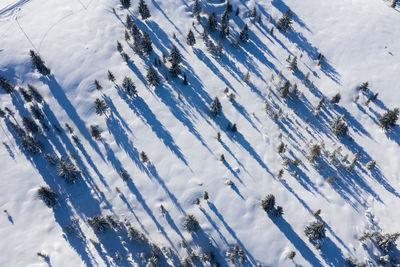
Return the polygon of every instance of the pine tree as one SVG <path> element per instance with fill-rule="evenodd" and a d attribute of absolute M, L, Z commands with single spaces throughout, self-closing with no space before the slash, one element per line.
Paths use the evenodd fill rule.
<path fill-rule="evenodd" d="M 269 193 L 261 202 L 261 207 L 262 207 L 264 211 L 269 212 L 273 210 L 275 205 L 275 199 L 274 195 L 270 194 Z"/>
<path fill-rule="evenodd" d="M 128 77 L 125 77 L 123 81 L 122 86 L 124 89 L 126 93 L 129 97 L 135 97 L 137 96 L 137 92 L 136 87 L 132 80 Z"/>
<path fill-rule="evenodd" d="M 142 20 L 145 20 L 151 17 L 150 12 L 147 6 L 147 5 L 144 0 L 139 0 L 139 5 L 138 9 L 140 16 L 141 14 Z"/>
<path fill-rule="evenodd" d="M 126 27 L 128 30 L 132 30 L 130 29 L 132 28 L 134 24 L 130 16 L 127 14 L 126 16 L 126 20 L 125 25 L 126 23 Z"/>
<path fill-rule="evenodd" d="M 32 64 L 39 73 L 45 76 L 49 75 L 50 74 L 50 70 L 46 67 L 44 62 L 37 53 L 36 53 L 32 50 L 30 50 L 30 53 Z"/>
<path fill-rule="evenodd" d="M 130 176 L 128 172 L 122 167 L 120 169 L 120 175 L 124 181 L 126 181 L 130 179 Z"/>
<path fill-rule="evenodd" d="M 320 221 L 314 221 L 316 222 L 311 222 L 310 224 L 306 226 L 304 232 L 306 236 L 310 239 L 314 241 L 317 241 L 325 237 L 326 228 L 326 224 L 324 222 Z"/>
<path fill-rule="evenodd" d="M 4 77 L 0 75 L 0 87 L 2 87 L 2 88 L 6 93 L 11 94 L 14 90 L 14 85 L 13 85 Z"/>
<path fill-rule="evenodd" d="M 99 91 L 103 89 L 103 88 L 99 82 L 98 80 L 94 80 L 94 84 L 96 89 L 99 90 Z"/>
<path fill-rule="evenodd" d="M 133 36 L 133 46 L 132 50 L 133 48 L 134 53 L 140 55 L 140 56 L 143 55 L 140 44 L 140 37 L 139 39 L 138 35 L 134 35 L 136 36 Z"/>
<path fill-rule="evenodd" d="M 146 54 L 150 54 L 153 49 L 152 46 L 152 42 L 147 32 L 143 32 L 143 35 L 140 43 L 141 51 Z"/>
<path fill-rule="evenodd" d="M 144 162 L 145 163 L 149 160 L 147 155 L 143 150 L 140 154 L 140 157 L 143 163 Z"/>
<path fill-rule="evenodd" d="M 175 63 L 181 63 L 182 61 L 182 57 L 179 51 L 175 45 L 174 44 L 170 51 L 168 59 L 172 64 Z"/>
<path fill-rule="evenodd" d="M 392 0 L 392 2 L 391 7 L 394 8 L 395 8 L 398 2 L 398 0 Z"/>
<path fill-rule="evenodd" d="M 26 102 L 31 102 L 33 100 L 33 96 L 27 91 L 24 88 L 20 87 L 19 90 L 21 94 Z"/>
<path fill-rule="evenodd" d="M 130 32 L 133 37 L 138 36 L 136 37 L 141 37 L 142 34 L 141 34 L 140 30 L 136 24 L 132 23 L 132 25 L 130 29 Z"/>
<path fill-rule="evenodd" d="M 160 78 L 157 73 L 155 69 L 151 66 L 148 69 L 146 77 L 148 84 L 151 86 L 157 87 L 160 83 Z"/>
<path fill-rule="evenodd" d="M 287 32 L 290 28 L 291 23 L 292 25 L 292 16 L 291 11 L 289 8 L 284 15 L 280 18 L 278 22 L 277 27 L 280 31 Z"/>
<path fill-rule="evenodd" d="M 197 220 L 194 215 L 187 215 L 185 218 L 184 222 L 184 226 L 185 230 L 186 230 L 191 233 L 194 232 L 198 231 L 200 229 L 200 225 L 198 221 Z"/>
<path fill-rule="evenodd" d="M 35 101 L 39 103 L 41 103 L 43 101 L 43 97 L 42 96 L 39 92 L 37 88 L 30 84 L 27 85 L 30 92 L 30 93 Z"/>
<path fill-rule="evenodd" d="M 289 93 L 290 83 L 289 81 L 285 81 L 284 85 L 280 88 L 281 97 L 284 98 L 286 98 Z"/>
<path fill-rule="evenodd" d="M 297 68 L 297 57 L 295 56 L 290 63 L 289 68 L 291 71 L 295 71 Z"/>
<path fill-rule="evenodd" d="M 344 115 L 340 116 L 338 116 L 331 124 L 332 130 L 334 134 L 338 137 L 341 137 L 347 134 L 348 130 L 348 126 L 344 120 Z"/>
<path fill-rule="evenodd" d="M 193 3 L 192 11 L 193 15 L 195 15 L 201 12 L 201 7 L 199 3 L 199 0 L 195 0 L 194 5 Z"/>
<path fill-rule="evenodd" d="M 255 18 L 257 15 L 257 11 L 255 5 L 252 10 L 250 12 L 250 17 Z"/>
<path fill-rule="evenodd" d="M 392 109 L 394 110 L 390 110 L 383 114 L 378 120 L 381 126 L 384 130 L 388 130 L 390 126 L 395 126 L 399 116 L 399 109 L 397 108 Z"/>
<path fill-rule="evenodd" d="M 184 75 L 183 84 L 186 85 L 188 85 L 187 77 L 185 73 Z"/>
<path fill-rule="evenodd" d="M 94 102 L 95 111 L 97 115 L 106 115 L 108 111 L 109 107 L 105 102 L 103 99 L 97 98 Z"/>
<path fill-rule="evenodd" d="M 31 133 L 34 134 L 38 133 L 39 131 L 39 127 L 33 119 L 29 117 L 23 117 L 22 119 L 22 123 L 26 131 Z"/>
<path fill-rule="evenodd" d="M 29 135 L 25 135 L 20 137 L 22 147 L 27 153 L 32 154 L 37 154 L 41 152 L 42 150 L 43 145 L 38 140 L 33 137 Z"/>
<path fill-rule="evenodd" d="M 217 21 L 215 12 L 213 11 L 209 16 L 207 20 L 207 22 L 206 26 L 207 30 L 212 31 L 214 31 L 216 29 L 217 25 Z"/>
<path fill-rule="evenodd" d="M 242 42 L 247 42 L 249 38 L 248 29 L 248 28 L 247 24 L 245 24 L 240 33 L 239 38 Z"/>
<path fill-rule="evenodd" d="M 90 132 L 92 137 L 96 140 L 102 139 L 101 138 L 101 129 L 100 131 L 99 126 L 95 125 L 91 125 L 90 128 Z"/>
<path fill-rule="evenodd" d="M 221 40 L 219 40 L 215 49 L 215 54 L 217 57 L 221 57 L 222 55 L 222 51 L 223 49 Z"/>
<path fill-rule="evenodd" d="M 109 70 L 108 71 L 108 80 L 112 82 L 115 82 L 115 77 L 113 73 Z"/>
<path fill-rule="evenodd" d="M 211 115 L 215 117 L 219 115 L 222 111 L 222 106 L 218 98 L 219 97 L 215 97 L 210 106 L 210 111 Z"/>
<path fill-rule="evenodd" d="M 99 233 L 103 233 L 110 229 L 111 227 L 108 221 L 105 217 L 101 216 L 94 216 L 92 217 L 87 219 L 88 224 L 92 227 L 95 232 Z"/>
<path fill-rule="evenodd" d="M 71 184 L 76 182 L 79 177 L 80 171 L 78 170 L 77 169 L 75 165 L 70 162 L 66 160 L 59 160 L 57 166 L 57 172 L 60 177 L 64 179 L 67 183 Z"/>
<path fill-rule="evenodd" d="M 40 199 L 45 203 L 47 207 L 51 208 L 55 206 L 57 202 L 58 196 L 51 188 L 45 186 L 41 186 L 38 190 L 38 198 Z"/>
<path fill-rule="evenodd" d="M 121 53 L 123 50 L 123 48 L 120 42 L 118 40 L 117 43 L 117 50 Z"/>
<path fill-rule="evenodd" d="M 123 8 L 128 9 L 129 9 L 131 5 L 131 1 L 129 0 L 120 0 L 120 2 L 123 7 Z"/>
<path fill-rule="evenodd" d="M 196 42 L 196 40 L 192 31 L 193 30 L 189 30 L 189 32 L 187 36 L 187 40 L 186 42 L 189 46 L 193 46 Z"/>
<path fill-rule="evenodd" d="M 130 61 L 130 58 L 128 54 L 124 52 L 122 52 L 122 56 L 124 60 L 128 65 Z"/>
<path fill-rule="evenodd" d="M 130 36 L 127 30 L 125 30 L 125 41 L 128 41 L 126 42 L 130 41 Z"/>
<path fill-rule="evenodd" d="M 341 98 L 341 97 L 340 93 L 337 93 L 336 95 L 331 98 L 330 102 L 331 104 L 335 104 L 339 103 L 339 102 Z"/>

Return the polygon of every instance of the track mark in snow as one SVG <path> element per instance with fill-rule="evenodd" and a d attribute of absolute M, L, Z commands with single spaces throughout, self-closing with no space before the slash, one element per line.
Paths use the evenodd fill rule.
<path fill-rule="evenodd" d="M 13 4 L 9 4 L 9 5 L 1 9 L 0 10 L 0 16 L 4 16 L 10 13 L 12 14 L 16 9 L 20 10 L 21 7 L 25 4 L 31 1 L 32 0 L 19 0 L 19 1 Z"/>

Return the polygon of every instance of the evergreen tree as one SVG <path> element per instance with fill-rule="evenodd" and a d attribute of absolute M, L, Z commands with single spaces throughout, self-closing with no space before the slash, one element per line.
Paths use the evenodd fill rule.
<path fill-rule="evenodd" d="M 133 48 L 134 53 L 140 55 L 140 56 L 143 55 L 140 44 L 140 37 L 139 39 L 138 35 L 134 35 L 136 36 L 133 36 L 133 46 L 132 50 Z"/>
<path fill-rule="evenodd" d="M 124 60 L 128 65 L 130 61 L 130 58 L 128 54 L 124 52 L 122 52 L 122 56 Z"/>
<path fill-rule="evenodd" d="M 248 28 L 247 24 L 245 24 L 240 33 L 239 38 L 242 42 L 247 42 L 249 38 L 248 29 Z"/>
<path fill-rule="evenodd" d="M 39 131 L 39 127 L 33 119 L 29 117 L 23 117 L 22 119 L 22 123 L 26 131 L 31 133 L 34 134 L 38 133 Z"/>
<path fill-rule="evenodd" d="M 223 25 L 227 25 L 229 22 L 229 12 L 227 8 L 226 8 L 223 13 L 221 17 L 221 24 Z"/>
<path fill-rule="evenodd" d="M 200 229 L 200 225 L 198 221 L 197 220 L 194 215 L 187 215 L 185 218 L 184 222 L 184 226 L 185 230 L 186 230 L 191 233 L 194 232 L 198 231 Z"/>
<path fill-rule="evenodd" d="M 128 9 L 129 9 L 131 5 L 131 1 L 129 0 L 120 0 L 120 2 L 123 7 L 123 8 Z"/>
<path fill-rule="evenodd" d="M 103 88 L 99 82 L 98 80 L 94 80 L 94 84 L 96 89 L 99 90 L 99 91 L 103 89 Z"/>
<path fill-rule="evenodd" d="M 148 69 L 146 77 L 148 84 L 151 86 L 157 87 L 160 83 L 160 78 L 157 73 L 155 69 L 151 66 Z"/>
<path fill-rule="evenodd" d="M 222 55 L 222 51 L 223 49 L 221 40 L 219 40 L 215 49 L 215 54 L 217 57 L 221 57 Z"/>
<path fill-rule="evenodd" d="M 60 177 L 64 179 L 67 183 L 71 184 L 76 182 L 79 177 L 80 172 L 73 163 L 70 162 L 66 160 L 59 160 L 57 164 L 57 172 Z"/>
<path fill-rule="evenodd" d="M 130 36 L 127 30 L 125 30 L 125 41 L 128 41 L 126 42 L 130 41 Z"/>
<path fill-rule="evenodd" d="M 317 64 L 319 67 L 322 63 L 322 62 L 324 59 L 325 58 L 323 54 L 319 53 L 317 59 L 318 63 L 317 61 Z"/>
<path fill-rule="evenodd" d="M 306 236 L 310 239 L 314 241 L 317 241 L 325 237 L 326 228 L 326 224 L 324 222 L 320 221 L 315 221 L 306 226 L 304 232 Z"/>
<path fill-rule="evenodd" d="M 141 14 L 142 20 L 145 20 L 151 17 L 150 12 L 147 6 L 147 5 L 144 0 L 139 0 L 139 5 L 138 9 L 140 16 Z"/>
<path fill-rule="evenodd" d="M 58 196 L 51 188 L 43 186 L 41 186 L 38 190 L 38 198 L 40 199 L 45 203 L 47 207 L 51 208 L 55 206 L 57 202 Z"/>
<path fill-rule="evenodd" d="M 280 88 L 281 97 L 284 98 L 286 98 L 289 93 L 290 83 L 289 81 L 285 81 L 284 85 Z"/>
<path fill-rule="evenodd" d="M 278 22 L 277 27 L 280 31 L 287 32 L 290 28 L 291 23 L 292 25 L 292 16 L 291 11 L 289 8 L 284 15 L 280 18 Z"/>
<path fill-rule="evenodd" d="M 108 80 L 112 82 L 115 82 L 115 77 L 113 73 L 109 70 L 108 71 Z"/>
<path fill-rule="evenodd" d="M 43 97 L 42 96 L 39 92 L 37 88 L 30 84 L 27 85 L 30 92 L 30 93 L 35 101 L 39 103 L 41 103 L 43 101 Z"/>
<path fill-rule="evenodd" d="M 193 3 L 192 11 L 193 15 L 195 15 L 201 12 L 201 7 L 199 1 L 200 0 L 195 0 L 194 5 Z"/>
<path fill-rule="evenodd" d="M 181 73 L 180 66 L 178 63 L 172 63 L 170 68 L 169 69 L 169 73 L 170 71 L 171 75 L 176 77 L 177 76 Z"/>
<path fill-rule="evenodd" d="M 221 25 L 220 36 L 221 38 L 225 38 L 229 36 L 230 31 L 229 26 L 228 24 L 223 24 Z"/>
<path fill-rule="evenodd" d="M 342 116 L 338 116 L 331 124 L 332 130 L 334 134 L 338 137 L 340 137 L 346 135 L 348 131 L 348 126 L 344 120 L 344 115 Z"/>
<path fill-rule="evenodd" d="M 384 130 L 388 130 L 390 126 L 395 126 L 399 116 L 399 109 L 397 108 L 392 109 L 394 110 L 390 110 L 383 114 L 378 120 L 381 126 Z"/>
<path fill-rule="evenodd" d="M 6 93 L 11 94 L 14 90 L 14 85 L 13 85 L 4 77 L 0 75 L 0 87 L 2 87 L 2 88 Z"/>
<path fill-rule="evenodd" d="M 36 53 L 32 50 L 30 50 L 30 53 L 32 64 L 39 73 L 45 76 L 49 75 L 50 74 L 50 70 L 46 67 L 44 62 L 37 53 Z"/>
<path fill-rule="evenodd" d="M 189 32 L 187 36 L 187 40 L 186 42 L 189 46 L 193 46 L 196 42 L 196 40 L 192 31 L 193 30 L 189 30 Z"/>
<path fill-rule="evenodd" d="M 209 16 L 207 20 L 207 22 L 206 26 L 207 30 L 212 31 L 214 31 L 216 29 L 217 25 L 217 21 L 215 12 L 213 11 Z"/>
<path fill-rule="evenodd" d="M 264 211 L 269 212 L 273 210 L 275 205 L 275 199 L 274 195 L 270 194 L 269 193 L 261 202 L 261 207 L 262 207 Z"/>
<path fill-rule="evenodd" d="M 136 24 L 132 23 L 132 25 L 130 29 L 130 32 L 133 37 L 138 36 L 140 38 L 142 34 L 141 34 L 140 30 Z"/>
<path fill-rule="evenodd" d="M 2 118 L 6 118 L 6 114 L 0 107 L 0 117 Z"/>
<path fill-rule="evenodd" d="M 121 167 L 120 170 L 120 175 L 124 181 L 126 181 L 130 179 L 130 175 L 129 174 L 125 169 Z"/>
<path fill-rule="evenodd" d="M 250 12 L 250 17 L 255 18 L 257 15 L 257 11 L 255 5 L 252 10 Z"/>
<path fill-rule="evenodd" d="M 210 111 L 211 115 L 215 117 L 219 115 L 222 111 L 222 106 L 218 98 L 219 97 L 215 97 L 211 104 L 210 105 Z"/>
<path fill-rule="evenodd" d="M 109 223 L 105 217 L 101 216 L 94 216 L 92 217 L 87 219 L 88 224 L 93 228 L 94 232 L 101 233 L 105 233 L 108 229 L 112 228 L 111 227 Z"/>
<path fill-rule="evenodd" d="M 132 80 L 128 77 L 125 77 L 123 81 L 122 86 L 124 89 L 127 95 L 131 97 L 135 97 L 137 96 L 137 92 L 136 87 Z"/>
<path fill-rule="evenodd" d="M 330 102 L 331 104 L 335 104 L 339 103 L 339 102 L 341 98 L 341 97 L 340 93 L 337 93 L 336 95 L 331 98 Z"/>
<path fill-rule="evenodd" d="M 101 116 L 102 115 L 106 115 L 108 111 L 109 107 L 105 102 L 103 99 L 97 98 L 94 103 L 95 110 L 96 114 Z"/>
<path fill-rule="evenodd" d="M 297 57 L 295 56 L 290 63 L 289 68 L 291 71 L 295 71 L 297 68 Z"/>
<path fill-rule="evenodd" d="M 143 32 L 143 35 L 140 43 L 141 51 L 146 54 L 150 54 L 153 49 L 152 46 L 152 42 L 147 32 Z"/>
<path fill-rule="evenodd" d="M 126 16 L 126 28 L 130 30 L 132 29 L 130 28 L 132 28 L 134 24 L 130 16 L 129 15 L 128 13 Z"/>
<path fill-rule="evenodd" d="M 33 137 L 28 135 L 25 135 L 20 137 L 22 147 L 27 153 L 32 154 L 37 154 L 41 152 L 42 151 L 42 147 L 43 145 L 37 140 Z"/>
<path fill-rule="evenodd" d="M 398 0 L 392 0 L 392 2 L 391 7 L 394 8 L 395 8 L 398 2 Z"/>
<path fill-rule="evenodd" d="M 175 45 L 174 44 L 170 51 L 168 59 L 171 63 L 171 64 L 175 63 L 179 63 L 178 64 L 182 62 L 182 57 L 179 51 Z"/>
<path fill-rule="evenodd" d="M 212 40 L 211 39 L 208 43 L 207 50 L 210 54 L 215 55 L 215 53 L 216 49 L 214 44 Z"/>
<path fill-rule="evenodd" d="M 91 125 L 90 128 L 90 132 L 92 137 L 96 140 L 102 139 L 101 138 L 101 129 L 100 131 L 99 126 L 95 125 Z"/>
<path fill-rule="evenodd" d="M 117 50 L 121 53 L 123 50 L 123 48 L 120 42 L 118 40 L 117 43 Z"/>
<path fill-rule="evenodd" d="M 149 161 L 147 160 L 149 160 L 147 155 L 143 150 L 140 154 L 140 157 L 143 163 L 144 162 L 145 163 Z"/>
<path fill-rule="evenodd" d="M 33 96 L 27 91 L 24 88 L 20 87 L 19 90 L 21 94 L 26 102 L 31 102 L 33 100 Z"/>

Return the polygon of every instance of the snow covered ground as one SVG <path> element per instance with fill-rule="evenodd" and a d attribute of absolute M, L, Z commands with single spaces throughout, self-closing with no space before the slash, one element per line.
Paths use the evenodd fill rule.
<path fill-rule="evenodd" d="M 44 145 L 44 153 L 55 153 L 61 158 L 70 158 L 84 175 L 73 186 L 65 183 L 41 155 L 30 155 L 23 150 L 8 121 L 21 123 L 22 116 L 29 116 L 29 105 L 17 90 L 12 94 L 0 93 L 0 109 L 9 108 L 16 114 L 1 121 L 0 177 L 0 208 L 4 211 L 0 218 L 0 266 L 144 266 L 139 252 L 147 252 L 144 246 L 128 240 L 125 228 L 121 227 L 102 234 L 94 233 L 86 218 L 98 215 L 111 215 L 143 232 L 152 244 L 172 249 L 163 263 L 175 266 L 194 250 L 196 255 L 212 251 L 221 265 L 233 265 L 224 254 L 237 244 L 244 250 L 246 259 L 243 265 L 284 266 L 343 266 L 347 256 L 377 267 L 376 259 L 384 254 L 369 241 L 361 242 L 357 239 L 366 231 L 400 232 L 400 129 L 398 125 L 385 133 L 379 125 L 378 118 L 386 111 L 400 106 L 400 11 L 390 7 L 390 2 L 381 0 L 304 1 L 286 0 L 232 0 L 233 10 L 230 21 L 230 37 L 223 40 L 223 55 L 219 58 L 210 54 L 201 36 L 208 14 L 215 10 L 219 22 L 226 5 L 218 0 L 200 1 L 202 9 L 200 24 L 192 15 L 193 0 L 146 0 L 152 17 L 144 22 L 140 18 L 135 0 L 129 10 L 123 9 L 117 0 L 22 0 L 18 1 L 2 0 L 0 4 L 0 74 L 17 86 L 27 87 L 28 83 L 37 87 L 46 100 L 38 105 L 45 114 L 49 130 L 37 135 Z M 182 85 L 182 78 L 169 78 L 154 89 L 146 83 L 147 68 L 169 51 L 174 44 L 183 56 L 182 70 L 187 76 L 189 85 Z M 136 56 L 124 38 L 126 15 L 152 39 L 154 51 L 148 56 Z M 321 208 L 318 219 L 326 223 L 326 235 L 319 250 L 305 235 L 304 226 L 317 219 L 312 214 Z M 297 101 L 280 97 L 279 71 L 284 78 L 297 85 L 301 94 Z M 279 218 L 265 212 L 259 204 L 267 194 L 274 194 L 278 205 L 283 207 L 284 215 Z M 37 196 L 38 187 L 47 185 L 59 195 L 58 204 L 50 210 Z M 32 66 L 29 55 L 31 49 L 36 50 L 53 73 L 47 77 L 40 75 Z M 293 23 L 290 32 L 269 31 L 289 7 L 292 11 Z M 336 117 L 345 114 L 349 135 L 339 139 L 332 132 L 330 124 Z M 139 97 L 128 99 L 120 86 L 125 75 L 136 83 Z M 194 214 L 202 229 L 194 235 L 184 230 L 183 222 L 187 214 Z M 246 23 L 249 27 L 249 41 L 235 48 L 230 44 Z M 93 104 L 96 98 L 104 99 L 111 109 L 107 116 L 97 116 Z M 214 119 L 207 108 L 216 96 L 222 103 L 222 114 Z M 313 164 L 308 160 L 309 150 L 313 144 L 323 144 L 322 154 Z M 102 140 L 96 141 L 90 136 L 90 125 L 98 125 L 102 132 Z M 289 55 L 298 57 L 298 69 L 292 73 L 286 60 Z M 118 39 L 131 60 L 127 65 L 116 48 Z M 245 16 L 254 6 L 261 15 L 261 23 Z M 189 28 L 195 33 L 196 43 L 192 48 L 185 43 Z M 65 127 L 65 122 L 72 126 L 81 143 L 76 145 Z M 125 183 L 118 174 L 121 167 L 127 170 L 132 179 Z M 336 167 L 329 159 L 335 149 L 342 166 Z M 302 80 L 308 71 L 314 86 L 310 90 Z M 326 99 L 319 115 L 315 116 L 315 108 L 323 95 Z M 345 170 L 358 151 L 359 157 L 352 171 Z M 239 132 L 226 131 L 227 122 L 236 123 Z M 301 159 L 301 164 L 285 166 L 285 159 Z M 223 90 L 227 87 L 236 96 L 232 104 Z M 343 97 L 336 106 L 329 101 L 338 92 Z M 357 87 L 367 80 L 370 89 L 363 93 Z M 107 79 L 108 69 L 116 75 L 116 85 Z M 142 163 L 139 153 L 144 150 L 151 163 Z M 368 95 L 379 93 L 378 98 L 365 106 Z M 169 63 L 156 68 L 162 78 Z M 271 113 L 282 114 L 275 118 L 265 111 L 265 103 L 269 104 Z M 377 167 L 370 171 L 365 165 L 373 159 Z M 316 59 L 321 52 L 326 58 L 319 67 Z M 277 153 L 281 141 L 287 146 L 284 153 Z M 94 85 L 96 78 L 104 89 L 98 92 Z M 293 260 L 286 258 L 290 251 L 297 252 Z M 218 31 L 208 36 L 217 43 Z M 209 193 L 209 201 L 202 200 L 204 190 Z M 47 261 L 38 256 L 37 252 L 48 254 Z M 249 83 L 242 80 L 248 71 L 250 76 Z M 164 206 L 168 213 L 160 212 L 160 205 Z M 59 134 L 53 125 L 63 130 Z M 221 142 L 215 137 L 221 132 Z M 219 161 L 222 153 L 226 161 Z M 238 6 L 239 16 L 234 14 Z"/>

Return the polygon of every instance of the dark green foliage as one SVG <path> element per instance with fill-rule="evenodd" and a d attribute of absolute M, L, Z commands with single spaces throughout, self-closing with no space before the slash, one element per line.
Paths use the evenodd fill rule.
<path fill-rule="evenodd" d="M 383 233 L 379 231 L 374 231 L 376 232 L 372 232 L 364 233 L 359 239 L 360 241 L 364 241 L 368 238 L 375 242 L 376 245 L 381 249 L 386 252 L 388 252 L 391 248 L 396 246 L 396 241 L 400 236 L 400 232 L 398 232 L 391 234 L 387 233 Z"/>
<path fill-rule="evenodd" d="M 118 41 L 117 42 L 117 50 L 121 53 L 123 50 L 121 43 Z"/>
<path fill-rule="evenodd" d="M 31 133 L 34 134 L 38 132 L 39 131 L 39 127 L 33 119 L 29 117 L 23 117 L 22 119 L 22 123 L 26 131 Z"/>
<path fill-rule="evenodd" d="M 200 11 L 201 13 L 201 7 L 199 3 L 199 0 L 195 0 L 194 5 L 193 3 L 192 11 L 193 15 L 195 15 L 199 13 Z"/>
<path fill-rule="evenodd" d="M 270 194 L 269 193 L 261 202 L 261 206 L 264 211 L 269 212 L 273 210 L 275 205 L 275 199 L 274 195 Z"/>
<path fill-rule="evenodd" d="M 187 40 L 186 42 L 189 46 L 193 46 L 196 42 L 194 35 L 192 31 L 193 30 L 189 30 L 189 32 L 187 36 Z"/>
<path fill-rule="evenodd" d="M 339 102 L 341 98 L 341 97 L 340 93 L 337 93 L 336 95 L 331 98 L 330 102 L 331 104 L 335 104 L 339 103 Z"/>
<path fill-rule="evenodd" d="M 185 230 L 186 230 L 191 233 L 194 232 L 198 231 L 200 229 L 200 225 L 198 221 L 197 220 L 194 215 L 187 215 L 185 218 L 184 222 L 184 226 Z"/>
<path fill-rule="evenodd" d="M 26 102 L 31 102 L 33 100 L 33 96 L 27 91 L 24 88 L 20 87 L 19 90 L 21 94 Z"/>
<path fill-rule="evenodd" d="M 210 105 L 210 111 L 211 115 L 215 117 L 219 115 L 222 111 L 222 106 L 218 98 L 219 97 L 215 97 L 211 104 Z"/>
<path fill-rule="evenodd" d="M 317 59 L 317 65 L 320 66 L 321 65 L 323 60 L 324 60 L 325 56 L 323 54 L 319 53 Z"/>
<path fill-rule="evenodd" d="M 79 177 L 80 172 L 73 163 L 70 162 L 66 160 L 59 160 L 57 164 L 57 172 L 60 177 L 64 179 L 67 183 L 72 184 L 76 182 Z"/>
<path fill-rule="evenodd" d="M 241 31 L 239 35 L 239 39 L 243 42 L 247 42 L 249 38 L 248 29 L 248 28 L 247 24 L 245 24 Z"/>
<path fill-rule="evenodd" d="M 206 29 L 210 31 L 214 31 L 216 29 L 217 25 L 217 21 L 215 12 L 212 12 L 209 16 L 207 20 Z"/>
<path fill-rule="evenodd" d="M 147 243 L 148 241 L 147 237 L 141 232 L 135 228 L 131 226 L 128 229 L 128 238 L 132 241 L 138 242 L 141 243 Z"/>
<path fill-rule="evenodd" d="M 152 46 L 152 42 L 148 34 L 144 31 L 141 39 L 140 46 L 142 52 L 146 54 L 150 54 L 153 49 Z"/>
<path fill-rule="evenodd" d="M 37 53 L 36 53 L 32 50 L 30 50 L 30 53 L 32 64 L 37 71 L 41 74 L 45 76 L 49 75 L 50 74 L 50 70 L 46 67 L 44 62 Z"/>
<path fill-rule="evenodd" d="M 278 22 L 277 27 L 280 31 L 287 32 L 290 28 L 291 23 L 292 25 L 292 16 L 291 11 L 289 8 L 284 15 L 280 18 Z"/>
<path fill-rule="evenodd" d="M 122 56 L 124 60 L 128 65 L 130 61 L 130 58 L 128 54 L 124 52 L 122 52 Z"/>
<path fill-rule="evenodd" d="M 140 30 L 136 24 L 132 23 L 132 26 L 128 29 L 130 29 L 130 32 L 133 37 L 138 37 L 140 38 L 142 34 L 141 34 Z"/>
<path fill-rule="evenodd" d="M 273 214 L 275 217 L 281 217 L 283 214 L 283 208 L 281 206 L 277 206 L 277 207 L 278 208 L 274 209 Z"/>
<path fill-rule="evenodd" d="M 142 20 L 145 20 L 151 17 L 151 15 L 146 3 L 145 2 L 144 0 L 139 0 L 139 4 L 138 9 L 140 16 L 141 14 Z"/>
<path fill-rule="evenodd" d="M 392 109 L 394 110 L 390 110 L 383 114 L 378 120 L 381 126 L 384 130 L 388 130 L 390 126 L 395 126 L 399 116 L 399 109 L 397 108 Z"/>
<path fill-rule="evenodd" d="M 130 30 L 131 30 L 134 24 L 130 16 L 127 14 L 126 19 L 126 28 Z"/>
<path fill-rule="evenodd" d="M 99 233 L 103 233 L 110 229 L 111 227 L 108 221 L 104 216 L 99 216 L 97 215 L 90 218 L 87 218 L 87 220 L 88 224 L 92 227 L 95 232 Z"/>
<path fill-rule="evenodd" d="M 182 62 L 182 56 L 181 54 L 175 45 L 173 45 L 170 51 L 168 59 L 171 64 L 178 63 L 178 64 Z"/>
<path fill-rule="evenodd" d="M 137 96 L 137 92 L 136 87 L 132 80 L 128 77 L 125 77 L 123 81 L 122 86 L 124 89 L 126 93 L 129 97 L 135 97 Z"/>
<path fill-rule="evenodd" d="M 297 57 L 295 56 L 290 63 L 289 68 L 291 71 L 295 71 L 297 68 Z"/>
<path fill-rule="evenodd" d="M 120 170 L 120 175 L 123 180 L 126 181 L 130 179 L 130 175 L 129 174 L 125 169 L 121 167 Z"/>
<path fill-rule="evenodd" d="M 102 115 L 106 115 L 109 109 L 109 107 L 105 102 L 103 99 L 97 98 L 94 103 L 95 110 L 96 114 L 101 116 Z"/>
<path fill-rule="evenodd" d="M 131 5 L 131 1 L 129 0 L 120 0 L 120 2 L 123 7 L 123 8 L 128 9 L 129 9 Z"/>
<path fill-rule="evenodd" d="M 99 91 L 103 89 L 103 88 L 99 82 L 98 80 L 94 80 L 94 84 L 96 89 L 99 90 Z"/>
<path fill-rule="evenodd" d="M 30 92 L 30 93 L 36 102 L 41 103 L 43 101 L 43 97 L 42 96 L 39 92 L 37 88 L 30 84 L 27 85 Z"/>
<path fill-rule="evenodd" d="M 109 70 L 108 71 L 108 80 L 112 82 L 115 82 L 115 77 L 113 73 Z"/>
<path fill-rule="evenodd" d="M 204 191 L 203 195 L 203 199 L 206 200 L 210 199 L 209 198 L 209 195 L 207 191 Z"/>
<path fill-rule="evenodd" d="M 311 223 L 305 227 L 304 232 L 305 234 L 310 240 L 317 241 L 325 237 L 326 228 L 326 224 L 324 222 L 320 221 L 311 222 Z"/>
<path fill-rule="evenodd" d="M 11 94 L 14 90 L 14 85 L 13 85 L 4 77 L 0 75 L 0 87 L 2 87 L 2 88 L 6 93 Z"/>
<path fill-rule="evenodd" d="M 148 69 L 146 77 L 148 84 L 151 86 L 157 87 L 160 83 L 160 78 L 155 69 L 151 66 Z"/>
<path fill-rule="evenodd" d="M 282 98 L 286 98 L 289 93 L 290 83 L 290 82 L 286 80 L 284 84 L 280 89 L 281 96 Z"/>
<path fill-rule="evenodd" d="M 333 121 L 331 125 L 333 133 L 338 137 L 341 137 L 347 134 L 348 132 L 348 126 L 344 120 L 344 114 L 343 116 L 339 116 Z"/>
<path fill-rule="evenodd" d="M 278 147 L 278 153 L 281 154 L 285 152 L 286 148 L 284 143 L 282 141 Z"/>
<path fill-rule="evenodd" d="M 140 157 L 143 163 L 144 162 L 145 163 L 149 161 L 147 160 L 149 160 L 147 155 L 143 150 L 140 154 Z"/>
<path fill-rule="evenodd" d="M 177 76 L 181 73 L 180 67 L 179 63 L 172 63 L 170 68 L 169 69 L 169 73 L 170 71 L 171 75 L 176 77 Z"/>
<path fill-rule="evenodd" d="M 43 145 L 37 140 L 33 137 L 28 135 L 24 135 L 20 137 L 22 148 L 28 153 L 33 154 L 37 154 L 41 152 L 42 148 Z"/>
<path fill-rule="evenodd" d="M 90 128 L 90 132 L 92 137 L 96 140 L 102 139 L 101 138 L 101 131 L 97 125 L 91 125 Z"/>
<path fill-rule="evenodd" d="M 38 191 L 38 197 L 50 208 L 54 207 L 55 206 L 57 202 L 58 196 L 51 188 L 45 186 L 41 186 Z"/>

